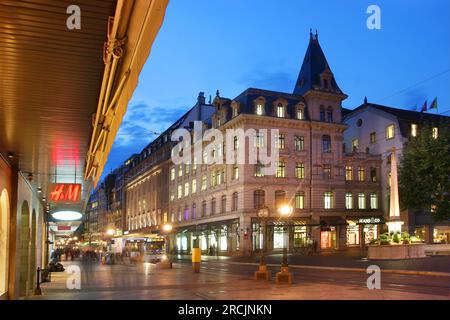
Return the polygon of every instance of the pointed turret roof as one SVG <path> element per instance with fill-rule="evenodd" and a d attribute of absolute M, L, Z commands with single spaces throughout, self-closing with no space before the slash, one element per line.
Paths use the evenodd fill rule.
<path fill-rule="evenodd" d="M 321 81 L 320 76 L 324 73 L 332 73 L 326 58 L 319 44 L 317 30 L 314 36 L 310 30 L 310 40 L 303 62 L 296 84 L 294 90 L 294 94 L 298 95 L 302 95 L 310 90 L 314 90 L 321 87 Z M 333 76 L 330 82 L 330 90 L 338 93 L 342 93 Z"/>

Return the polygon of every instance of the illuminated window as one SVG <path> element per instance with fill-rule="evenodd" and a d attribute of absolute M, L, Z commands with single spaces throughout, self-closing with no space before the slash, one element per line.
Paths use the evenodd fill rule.
<path fill-rule="evenodd" d="M 182 187 L 182 185 L 178 185 L 178 190 L 177 197 L 179 200 L 182 196 L 182 190 L 183 192 Z"/>
<path fill-rule="evenodd" d="M 286 192 L 282 190 L 279 190 L 275 191 L 275 204 L 276 208 L 279 208 L 286 203 Z"/>
<path fill-rule="evenodd" d="M 365 169 L 363 167 L 359 167 L 358 170 L 358 181 L 365 181 Z"/>
<path fill-rule="evenodd" d="M 296 118 L 299 120 L 303 120 L 304 118 L 304 109 L 302 108 L 298 108 L 296 112 Z"/>
<path fill-rule="evenodd" d="M 295 169 L 295 174 L 296 178 L 300 179 L 304 179 L 305 177 L 305 168 L 303 163 L 297 163 Z"/>
<path fill-rule="evenodd" d="M 206 175 L 204 175 L 202 176 L 201 185 L 201 190 L 204 191 L 207 189 L 207 179 Z"/>
<path fill-rule="evenodd" d="M 371 193 L 370 196 L 370 208 L 373 209 L 378 209 L 378 198 L 376 193 Z"/>
<path fill-rule="evenodd" d="M 276 177 L 279 178 L 284 178 L 285 176 L 285 162 L 282 160 L 278 161 L 277 160 L 276 167 Z"/>
<path fill-rule="evenodd" d="M 325 192 L 324 195 L 324 208 L 327 209 L 332 209 L 333 207 L 333 192 Z"/>
<path fill-rule="evenodd" d="M 233 141 L 233 146 L 234 150 L 238 150 L 239 146 L 239 141 L 238 136 L 234 136 Z"/>
<path fill-rule="evenodd" d="M 372 132 L 371 134 L 370 132 L 370 142 L 371 144 L 376 143 L 376 132 Z"/>
<path fill-rule="evenodd" d="M 208 155 L 206 151 L 204 151 L 202 155 L 202 162 L 203 164 L 207 164 L 208 162 Z"/>
<path fill-rule="evenodd" d="M 259 115 L 263 115 L 264 113 L 264 109 L 262 104 L 257 104 L 256 107 L 256 114 Z"/>
<path fill-rule="evenodd" d="M 395 136 L 395 129 L 394 124 L 392 124 L 386 127 L 386 139 L 389 140 L 394 138 Z"/>
<path fill-rule="evenodd" d="M 170 200 L 173 201 L 174 201 L 175 197 L 174 191 L 173 190 L 171 191 Z"/>
<path fill-rule="evenodd" d="M 432 137 L 435 139 L 439 138 L 438 137 L 438 129 L 437 127 L 433 127 L 432 130 Z"/>
<path fill-rule="evenodd" d="M 183 170 L 182 165 L 179 165 L 178 170 L 178 177 L 182 177 L 183 175 Z"/>
<path fill-rule="evenodd" d="M 217 182 L 216 173 L 214 170 L 212 173 L 211 171 L 211 184 L 210 182 L 211 187 L 212 187 L 216 186 Z"/>
<path fill-rule="evenodd" d="M 295 196 L 295 208 L 298 209 L 304 209 L 305 197 L 305 196 L 304 192 L 297 192 Z"/>
<path fill-rule="evenodd" d="M 361 209 L 366 209 L 366 201 L 365 194 L 363 193 L 359 193 L 358 196 L 358 208 Z"/>
<path fill-rule="evenodd" d="M 264 170 L 263 172 L 264 165 L 260 162 L 258 161 L 257 165 L 256 163 L 255 166 L 255 177 L 263 177 L 264 175 Z"/>
<path fill-rule="evenodd" d="M 352 151 L 357 151 L 359 147 L 359 139 L 353 139 L 352 142 Z"/>
<path fill-rule="evenodd" d="M 190 183 L 186 182 L 184 188 L 184 196 L 188 196 L 189 194 L 189 184 Z"/>
<path fill-rule="evenodd" d="M 296 136 L 294 140 L 295 151 L 303 151 L 304 149 L 304 137 L 302 136 Z"/>
<path fill-rule="evenodd" d="M 331 165 L 327 164 L 324 164 L 323 167 L 323 179 L 330 180 L 332 177 Z"/>
<path fill-rule="evenodd" d="M 283 105 L 280 104 L 278 105 L 276 111 L 277 109 L 276 115 L 277 113 L 277 117 L 282 118 L 286 117 L 285 116 L 285 109 Z"/>
<path fill-rule="evenodd" d="M 346 166 L 346 172 L 345 177 L 346 181 L 352 181 L 353 179 L 353 167 L 351 166 Z"/>
<path fill-rule="evenodd" d="M 412 137 L 416 137 L 418 132 L 418 125 L 413 123 L 412 125 L 411 123 L 411 135 Z"/>
<path fill-rule="evenodd" d="M 256 148 L 260 148 L 264 147 L 264 134 L 262 133 L 256 133 L 256 135 L 254 137 L 254 145 Z"/>
<path fill-rule="evenodd" d="M 347 192 L 345 196 L 345 201 L 346 209 L 353 209 L 353 196 L 351 192 Z"/>
<path fill-rule="evenodd" d="M 277 134 L 275 137 L 275 147 L 278 149 L 285 149 L 285 141 L 286 137 L 285 134 Z"/>
<path fill-rule="evenodd" d="M 233 169 L 233 178 L 234 180 L 238 180 L 239 178 L 239 168 L 238 166 L 234 166 Z"/>
<path fill-rule="evenodd" d="M 372 182 L 377 182 L 377 169 L 372 167 L 370 173 L 370 178 Z"/>
<path fill-rule="evenodd" d="M 192 188 L 192 193 L 196 193 L 197 189 L 197 183 L 196 179 L 193 179 L 192 181 L 192 185 L 191 190 Z"/>
<path fill-rule="evenodd" d="M 175 169 L 176 168 L 172 167 L 170 173 L 170 178 L 172 182 L 175 178 Z"/>

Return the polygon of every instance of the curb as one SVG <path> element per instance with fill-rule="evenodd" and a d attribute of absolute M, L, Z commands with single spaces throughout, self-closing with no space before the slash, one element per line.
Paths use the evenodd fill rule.
<path fill-rule="evenodd" d="M 450 277 L 450 273 L 441 272 L 425 271 L 405 270 L 385 269 L 381 269 L 381 273 L 401 274 L 406 275 L 424 275 L 431 276 Z M 336 267 L 315 266 L 299 265 L 289 265 L 289 267 L 297 269 L 311 269 L 320 270 L 341 271 L 362 272 L 366 273 L 367 269 L 363 268 Z M 243 262 L 235 262 L 229 261 L 231 262 L 221 262 L 224 263 L 239 265 L 244 265 L 259 266 L 259 263 Z M 267 264 L 267 266 L 274 267 L 278 267 L 280 264 Z M 214 263 L 213 261 L 208 263 Z"/>

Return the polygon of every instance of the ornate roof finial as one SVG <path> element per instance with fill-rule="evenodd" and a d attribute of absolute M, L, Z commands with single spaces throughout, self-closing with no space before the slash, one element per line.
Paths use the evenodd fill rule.
<path fill-rule="evenodd" d="M 369 103 L 368 102 L 367 96 L 366 98 L 365 96 L 364 103 L 365 104 Z"/>
<path fill-rule="evenodd" d="M 315 33 L 315 38 L 317 42 L 318 40 L 318 32 L 316 28 Z"/>
<path fill-rule="evenodd" d="M 220 93 L 218 89 L 216 92 L 216 97 L 220 97 Z"/>
<path fill-rule="evenodd" d="M 313 38 L 312 28 L 310 28 L 310 40 L 314 39 Z"/>

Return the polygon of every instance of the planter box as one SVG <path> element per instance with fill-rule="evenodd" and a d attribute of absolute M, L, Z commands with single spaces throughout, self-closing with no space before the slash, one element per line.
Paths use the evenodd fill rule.
<path fill-rule="evenodd" d="M 408 259 L 425 258 L 425 244 L 400 244 L 398 245 L 372 245 L 368 246 L 368 259 L 378 260 L 401 259 Z"/>

